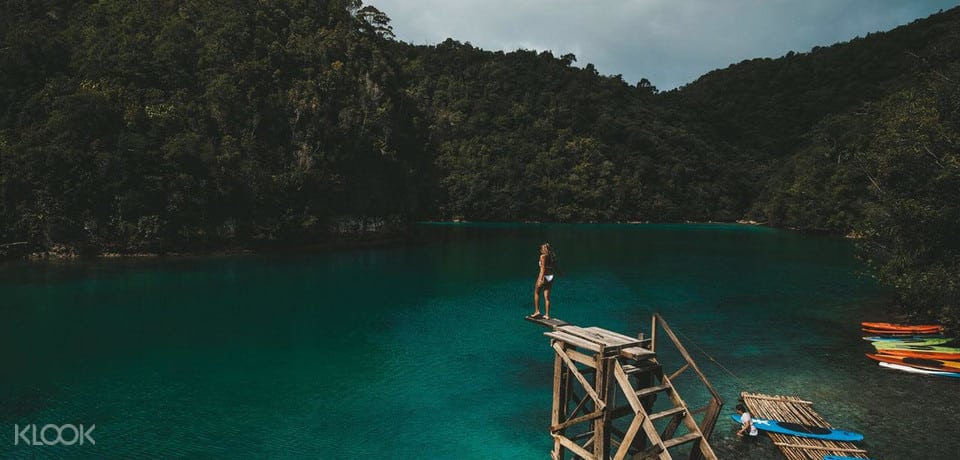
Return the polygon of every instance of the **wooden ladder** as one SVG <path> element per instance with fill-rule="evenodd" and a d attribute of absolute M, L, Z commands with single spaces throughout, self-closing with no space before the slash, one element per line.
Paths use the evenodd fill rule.
<path fill-rule="evenodd" d="M 699 450 L 700 457 L 710 460 L 717 458 L 686 404 L 679 396 L 670 378 L 666 376 L 656 359 L 650 358 L 647 363 L 639 365 L 623 364 L 618 359 L 614 367 L 614 376 L 634 413 L 634 418 L 626 432 L 623 440 L 613 457 L 616 460 L 625 459 L 638 432 L 642 429 L 650 445 L 647 449 L 632 456 L 632 460 L 654 459 L 671 460 L 670 449 L 688 443 L 696 443 L 693 449 Z M 629 376 L 641 373 L 651 373 L 660 383 L 638 389 L 634 388 Z M 671 408 L 651 413 L 647 411 L 653 406 L 652 400 L 660 394 L 666 394 L 671 402 Z M 670 418 L 662 432 L 655 427 L 654 421 Z M 674 436 L 681 423 L 687 428 L 687 433 L 680 436 Z"/>

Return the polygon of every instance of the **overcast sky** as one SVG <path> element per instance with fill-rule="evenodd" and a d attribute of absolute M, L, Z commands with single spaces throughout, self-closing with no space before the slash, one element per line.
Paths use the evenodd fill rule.
<path fill-rule="evenodd" d="M 959 0 L 471 0 L 364 0 L 389 15 L 396 39 L 417 45 L 436 44 L 450 38 L 487 50 L 548 50 L 558 57 L 568 53 L 576 55 L 579 68 L 591 63 L 604 75 L 621 74 L 626 82 L 633 84 L 645 77 L 660 90 L 668 90 L 691 82 L 707 72 L 757 57 L 780 57 L 790 51 L 808 52 L 815 46 L 827 46 L 873 32 L 885 31 L 958 5 Z"/>

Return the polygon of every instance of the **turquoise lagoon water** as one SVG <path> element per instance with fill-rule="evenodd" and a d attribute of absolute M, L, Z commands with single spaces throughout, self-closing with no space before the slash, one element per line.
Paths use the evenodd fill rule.
<path fill-rule="evenodd" d="M 718 225 L 427 225 L 406 241 L 388 246 L 290 255 L 48 263 L 6 263 L 0 269 L 0 458 L 537 459 L 548 458 L 553 354 L 543 329 L 522 319 L 530 312 L 539 243 L 549 241 L 557 248 L 564 274 L 555 284 L 552 315 L 582 326 L 599 326 L 632 335 L 649 331 L 651 314 L 658 311 L 676 331 L 724 399 L 730 414 L 740 391 L 798 396 L 815 402 L 814 408 L 836 426 L 863 432 L 872 458 L 906 459 L 919 452 L 936 459 L 960 459 L 958 381 L 884 371 L 862 355 L 870 346 L 860 339 L 859 320 L 879 318 L 884 294 L 862 272 L 850 241 L 805 236 L 756 227 Z M 16 427 L 49 424 L 95 424 L 95 445 L 35 446 L 17 444 Z M 724 416 L 710 441 L 721 458 L 781 459 L 768 439 L 748 446 L 738 441 Z"/>

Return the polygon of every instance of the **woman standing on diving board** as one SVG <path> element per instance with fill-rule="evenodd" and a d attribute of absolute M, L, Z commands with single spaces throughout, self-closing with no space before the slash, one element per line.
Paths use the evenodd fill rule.
<path fill-rule="evenodd" d="M 532 317 L 540 317 L 539 298 L 541 290 L 544 298 L 545 313 L 543 319 L 550 319 L 550 294 L 557 264 L 557 258 L 549 243 L 544 243 L 540 246 L 539 267 L 539 272 L 535 286 L 534 297 L 535 310 Z"/>

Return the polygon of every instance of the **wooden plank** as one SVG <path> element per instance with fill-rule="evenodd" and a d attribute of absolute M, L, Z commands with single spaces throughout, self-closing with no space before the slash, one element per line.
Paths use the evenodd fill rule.
<path fill-rule="evenodd" d="M 582 339 L 596 344 L 609 351 L 618 351 L 625 348 L 635 347 L 639 347 L 644 341 L 596 327 L 584 328 L 572 325 L 567 325 L 557 330 L 574 335 Z"/>
<path fill-rule="evenodd" d="M 604 340 L 613 345 L 633 344 L 630 346 L 641 346 L 645 341 L 644 339 L 634 338 L 617 332 L 604 329 L 597 327 L 588 327 L 582 329 L 589 333 L 597 334 L 604 337 Z"/>
<path fill-rule="evenodd" d="M 566 333 L 575 335 L 579 337 L 586 338 L 592 341 L 597 343 L 601 343 L 587 333 L 582 327 L 570 324 L 563 327 L 560 330 Z"/>
<path fill-rule="evenodd" d="M 670 380 L 674 380 L 674 379 L 685 371 L 690 368 L 690 363 L 688 362 L 668 377 Z"/>
<path fill-rule="evenodd" d="M 622 367 L 625 374 L 629 375 L 639 373 L 647 372 L 657 370 L 660 366 L 659 364 L 653 361 L 648 361 L 642 365 L 636 366 L 629 364 L 622 364 Z"/>
<path fill-rule="evenodd" d="M 532 315 L 528 315 L 523 318 L 530 322 L 553 329 L 559 327 L 570 324 L 564 321 L 554 318 L 545 319 L 541 316 L 537 317 L 533 317 Z"/>
<path fill-rule="evenodd" d="M 661 385 L 650 387 L 644 388 L 640 390 L 635 391 L 636 396 L 640 398 L 663 391 L 672 389 L 672 386 L 669 384 L 661 384 Z"/>
<path fill-rule="evenodd" d="M 603 345 L 607 343 L 603 334 L 591 332 L 582 327 L 574 325 L 567 325 L 562 328 L 563 331 L 577 336 L 595 343 Z"/>
<path fill-rule="evenodd" d="M 701 434 L 694 432 L 685 435 L 663 441 L 664 444 L 667 449 L 671 448 L 675 446 L 701 439 Z"/>
<path fill-rule="evenodd" d="M 553 395 L 551 418 L 551 425 L 559 424 L 561 419 L 566 417 L 566 399 L 569 393 L 568 385 L 564 383 L 564 362 L 557 353 L 554 364 Z M 565 452 L 561 444 L 555 440 L 552 457 L 557 460 L 562 460 L 565 456 Z"/>
<path fill-rule="evenodd" d="M 594 356 L 588 355 L 577 351 L 572 349 L 567 349 L 567 355 L 574 361 L 592 368 L 596 368 L 596 360 Z"/>
<path fill-rule="evenodd" d="M 604 403 L 604 409 L 608 402 L 613 402 L 610 396 L 610 387 L 612 379 L 607 375 L 611 372 L 616 359 L 612 358 L 606 359 L 598 355 L 597 362 L 595 380 L 595 387 L 598 391 L 598 395 Z M 607 430 L 609 419 L 609 412 L 603 409 L 604 416 L 594 421 L 594 454 L 599 459 L 605 459 L 609 457 L 610 445 L 610 436 Z"/>
<path fill-rule="evenodd" d="M 656 356 L 656 353 L 650 349 L 642 347 L 628 347 L 620 350 L 620 355 L 624 357 L 629 359 L 640 360 L 648 359 Z M 649 342 L 649 339 L 645 340 Z"/>
<path fill-rule="evenodd" d="M 654 313 L 651 317 L 651 338 L 650 336 L 651 344 L 651 351 L 656 352 L 657 338 L 657 327 L 658 323 L 659 315 L 658 313 Z"/>
<path fill-rule="evenodd" d="M 590 395 L 584 395 L 580 400 L 576 407 L 575 407 L 573 411 L 568 412 L 567 416 L 572 417 L 576 416 L 580 411 L 582 409 L 585 407 L 586 401 L 590 400 Z"/>
<path fill-rule="evenodd" d="M 595 411 L 595 412 L 571 419 L 554 426 L 550 427 L 551 432 L 557 432 L 565 429 L 576 424 L 584 422 L 593 420 L 604 415 L 604 411 Z"/>
<path fill-rule="evenodd" d="M 561 331 L 554 331 L 543 334 L 554 339 L 559 340 L 572 345 L 590 350 L 599 354 L 602 350 L 602 347 L 595 343 L 583 339 L 577 336 Z"/>
<path fill-rule="evenodd" d="M 660 444 L 656 444 L 636 454 L 631 458 L 635 460 L 641 460 L 660 459 L 664 458 L 664 454 L 666 454 L 668 459 L 671 458 L 664 448 Z"/>
<path fill-rule="evenodd" d="M 590 431 L 585 431 L 585 432 L 578 434 L 574 436 L 567 436 L 567 438 L 574 442 L 579 444 L 584 439 L 592 438 L 594 432 Z M 584 447 L 589 446 L 592 439 L 582 446 Z"/>
<path fill-rule="evenodd" d="M 636 414 L 628 428 L 627 432 L 624 434 L 622 442 L 614 456 L 614 460 L 624 460 L 629 451 L 629 449 L 632 444 L 642 425 L 643 418 L 646 417 L 642 414 Z"/>
<path fill-rule="evenodd" d="M 630 406 L 634 413 L 643 413 L 641 402 L 635 393 L 635 391 L 621 364 L 617 362 L 614 368 L 614 376 L 621 388 Z"/>
<path fill-rule="evenodd" d="M 715 427 L 716 423 L 720 416 L 720 411 L 723 405 L 711 400 L 708 404 L 701 409 L 692 410 L 691 414 L 697 414 L 703 411 L 704 415 L 701 419 L 700 428 L 705 440 L 709 440 Z"/>
<path fill-rule="evenodd" d="M 650 415 L 651 420 L 655 420 L 669 416 L 685 412 L 686 408 L 682 406 L 676 407 L 659 412 Z"/>

